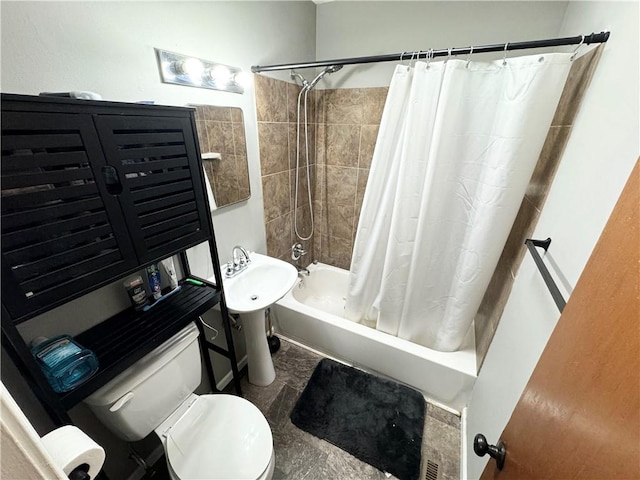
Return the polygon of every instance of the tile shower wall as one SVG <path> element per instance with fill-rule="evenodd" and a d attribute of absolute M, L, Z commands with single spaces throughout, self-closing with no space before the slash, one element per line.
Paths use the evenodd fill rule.
<path fill-rule="evenodd" d="M 317 90 L 316 95 L 317 145 L 317 170 L 316 193 L 314 208 L 315 220 L 318 228 L 314 241 L 314 251 L 321 262 L 348 269 L 350 265 L 357 225 L 382 113 L 388 88 L 356 88 L 345 89 Z"/>
<path fill-rule="evenodd" d="M 596 68 L 604 46 L 601 46 L 576 59 L 572 66 L 543 147 L 520 208 L 509 236 L 475 319 L 475 332 L 477 365 L 480 369 L 507 302 L 517 272 L 526 252 L 524 241 L 532 235 L 551 185 L 568 139 L 583 96 Z"/>
<path fill-rule="evenodd" d="M 388 88 L 359 88 L 322 90 L 315 91 L 315 114 L 312 129 L 315 135 L 316 148 L 312 163 L 315 179 L 313 183 L 315 232 L 311 259 L 348 269 L 350 264 L 355 234 L 383 108 Z M 603 47 L 598 47 L 574 61 L 539 159 L 506 244 L 475 319 L 475 336 L 478 369 L 481 366 L 494 334 L 510 293 L 513 281 L 526 250 L 524 242 L 532 233 L 552 182 L 583 95 L 596 67 Z M 265 208 L 265 220 L 267 227 L 267 248 L 271 255 L 289 258 L 285 238 L 293 240 L 291 225 L 293 198 L 293 187 L 283 193 L 294 178 L 295 156 L 295 123 L 289 123 L 289 165 L 282 159 L 282 172 L 289 167 L 288 176 L 283 173 L 278 188 L 267 190 L 266 186 L 275 172 L 272 166 L 272 150 L 284 150 L 279 154 L 286 159 L 286 135 L 281 133 L 279 138 L 274 132 L 274 120 L 269 122 L 260 118 L 279 118 L 284 133 L 286 122 L 295 122 L 295 96 L 299 88 L 288 83 L 257 76 L 256 85 L 264 89 L 256 88 Z M 308 221 L 306 209 L 304 220 Z"/>
<path fill-rule="evenodd" d="M 297 99 L 300 89 L 297 85 L 260 75 L 255 75 L 255 89 L 262 185 L 263 189 L 264 215 L 268 255 L 286 260 L 291 262 L 291 247 L 294 242 L 294 211 L 296 151 L 296 115 Z M 298 231 L 303 236 L 309 236 L 311 229 L 310 205 L 307 196 L 306 160 L 304 142 L 300 154 L 300 165 L 306 167 L 300 171 L 298 193 Z M 311 121 L 308 129 L 309 137 L 309 164 L 313 199 L 313 192 L 315 173 L 315 122 Z M 306 241 L 300 241 L 309 253 L 302 262 L 307 264 L 314 258 L 313 237 Z M 310 101 L 309 118 L 314 119 L 314 102 Z"/>
<path fill-rule="evenodd" d="M 383 107 L 388 88 L 314 90 L 309 95 L 309 152 L 313 215 L 315 226 L 313 238 L 301 242 L 309 254 L 302 262 L 303 266 L 314 259 L 343 268 L 349 268 L 357 223 Z M 256 74 L 255 81 L 265 221 L 268 254 L 289 261 L 291 245 L 297 241 L 294 230 L 294 208 L 296 175 L 297 103 L 300 86 Z M 307 179 L 304 141 L 301 133 L 300 152 L 300 168 L 298 180 L 298 232 L 308 237 L 311 227 L 311 210 L 307 195 Z"/>

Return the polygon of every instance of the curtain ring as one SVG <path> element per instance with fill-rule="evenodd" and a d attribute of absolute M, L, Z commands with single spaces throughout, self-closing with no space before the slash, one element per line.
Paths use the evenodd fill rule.
<path fill-rule="evenodd" d="M 408 52 L 403 51 L 400 55 L 399 61 L 402 63 L 403 62 L 403 58 L 405 54 L 406 53 Z"/>
<path fill-rule="evenodd" d="M 449 61 L 452 57 L 452 52 L 453 48 L 449 47 L 451 48 L 448 48 L 448 55 L 446 60 L 445 63 Z"/>
<path fill-rule="evenodd" d="M 415 63 L 415 57 L 417 56 L 417 52 L 415 51 L 414 51 L 411 56 L 409 63 L 409 68 L 413 68 L 413 67 Z"/>
<path fill-rule="evenodd" d="M 503 61 L 502 65 L 505 66 L 507 65 L 507 51 L 509 43 L 508 41 L 507 43 L 505 43 L 503 54 Z"/>
<path fill-rule="evenodd" d="M 426 62 L 426 69 L 429 69 L 430 67 L 431 62 L 433 58 L 433 48 L 430 48 L 427 53 Z"/>
<path fill-rule="evenodd" d="M 570 61 L 573 61 L 575 58 L 578 52 L 578 51 L 583 44 L 585 39 L 585 35 L 581 35 L 581 40 L 580 42 L 570 57 Z"/>
<path fill-rule="evenodd" d="M 473 46 L 470 46 L 470 50 L 467 56 L 467 61 L 465 67 L 466 68 L 468 68 L 469 67 L 471 55 L 473 54 Z"/>

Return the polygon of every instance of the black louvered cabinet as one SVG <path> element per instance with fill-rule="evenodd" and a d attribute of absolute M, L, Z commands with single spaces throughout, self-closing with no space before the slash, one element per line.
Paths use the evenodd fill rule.
<path fill-rule="evenodd" d="M 238 370 L 209 208 L 195 129 L 194 109 L 186 108 L 2 94 L 2 155 L 0 165 L 1 208 L 0 243 L 2 258 L 2 344 L 56 425 L 69 423 L 69 409 L 215 305 L 220 305 L 227 348 L 217 347 L 200 334 L 202 358 L 213 390 L 217 388 L 208 353 L 209 349 L 230 359 L 236 393 L 241 394 Z M 64 395 L 54 393 L 34 360 L 16 325 L 135 272 L 148 265 L 178 253 L 184 275 L 192 277 L 185 250 L 203 242 L 208 242 L 216 281 L 181 282 L 181 289 L 146 312 L 137 312 L 130 307 L 75 337 L 97 354 L 100 365 L 98 373 L 77 389 Z"/>
<path fill-rule="evenodd" d="M 2 282 L 3 303 L 15 321 L 22 321 L 112 281 L 141 266 L 162 259 L 210 238 L 197 148 L 188 109 L 60 100 L 3 95 L 2 114 L 1 208 Z"/>

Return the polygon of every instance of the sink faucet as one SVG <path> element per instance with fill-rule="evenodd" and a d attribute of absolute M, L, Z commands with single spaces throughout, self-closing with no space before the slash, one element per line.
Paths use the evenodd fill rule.
<path fill-rule="evenodd" d="M 239 245 L 235 245 L 232 251 L 232 259 L 228 262 L 225 274 L 226 278 L 232 277 L 244 270 L 248 266 L 251 261 L 249 254 L 245 248 Z"/>

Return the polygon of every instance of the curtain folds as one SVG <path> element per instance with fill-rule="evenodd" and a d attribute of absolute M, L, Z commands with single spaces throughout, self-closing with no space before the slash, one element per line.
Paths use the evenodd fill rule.
<path fill-rule="evenodd" d="M 442 351 L 457 351 L 474 318 L 508 236 L 543 144 L 570 68 L 570 54 L 544 54 L 490 62 L 469 62 L 452 59 L 445 62 L 417 62 L 414 68 L 398 65 L 392 78 L 372 162 L 355 241 L 345 311 L 346 317 L 419 344 Z"/>

